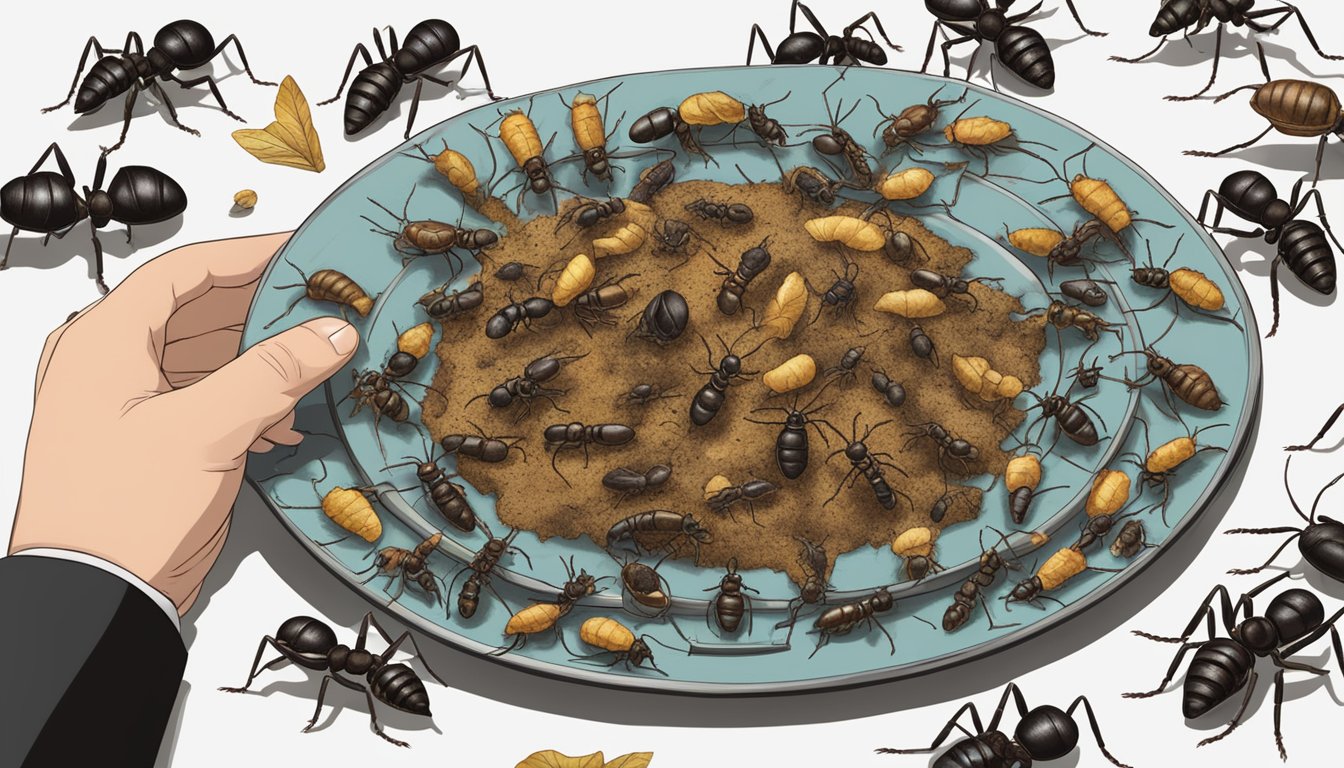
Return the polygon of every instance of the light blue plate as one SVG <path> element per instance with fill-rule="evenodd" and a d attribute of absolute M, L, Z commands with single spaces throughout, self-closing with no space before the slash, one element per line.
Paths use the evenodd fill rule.
<path fill-rule="evenodd" d="M 499 661 L 529 670 L 606 685 L 680 692 L 739 694 L 836 687 L 924 673 L 1002 649 L 1048 629 L 1112 593 L 1165 549 L 1161 546 L 1190 525 L 1230 472 L 1254 422 L 1261 376 L 1257 330 L 1242 288 L 1214 241 L 1142 170 L 1075 126 L 1004 95 L 969 86 L 969 114 L 1009 121 L 1018 135 L 1052 147 L 1027 146 L 1060 169 L 1065 158 L 1095 143 L 1086 156 L 1087 176 L 1108 180 L 1130 207 L 1171 229 L 1140 222 L 1123 234 L 1129 249 L 1144 259 L 1146 237 L 1159 264 L 1181 240 L 1173 265 L 1200 270 L 1223 288 L 1227 309 L 1246 330 L 1183 311 L 1157 350 L 1178 363 L 1198 363 L 1214 378 L 1226 406 L 1211 414 L 1173 400 L 1184 424 L 1172 417 L 1160 382 L 1136 389 L 1104 380 L 1087 403 L 1099 413 L 1111 438 L 1088 450 L 1065 441 L 1046 461 L 1044 484 L 1068 487 L 1038 497 L 1024 526 L 1052 536 L 1039 551 L 1020 533 L 1009 540 L 1023 570 L 1009 573 L 1011 582 L 1030 577 L 1032 565 L 1077 539 L 1091 479 L 1102 466 L 1138 473 L 1121 459 L 1213 423 L 1230 425 L 1200 434 L 1200 443 L 1229 448 L 1227 453 L 1202 452 L 1173 476 L 1165 523 L 1155 511 L 1142 516 L 1151 547 L 1127 562 L 1110 556 L 1107 542 L 1088 553 L 1089 565 L 1120 571 L 1085 571 L 1054 592 L 1041 608 L 1018 604 L 1008 614 L 1001 599 L 1011 587 L 1001 576 L 986 594 L 998 623 L 1019 622 L 1010 629 L 992 629 L 979 607 L 965 626 L 949 634 L 914 619 L 938 623 L 957 586 L 976 570 L 985 525 L 1011 530 L 1003 482 L 987 491 L 978 521 L 946 529 L 938 542 L 938 559 L 947 571 L 892 587 L 898 607 L 878 617 L 896 644 L 894 656 L 880 630 L 861 626 L 813 654 L 815 608 L 806 609 L 790 641 L 776 628 L 797 588 L 782 574 L 760 570 L 742 574 L 754 589 L 752 631 L 721 639 L 706 621 L 703 589 L 717 584 L 722 572 L 669 561 L 660 570 L 671 586 L 675 626 L 625 610 L 618 588 L 590 596 L 560 623 L 569 647 L 582 652 L 576 629 L 590 615 L 609 615 L 671 647 L 652 646 L 665 678 L 652 671 L 573 660 L 553 635 L 538 635 Z M 417 183 L 410 216 L 500 229 L 473 210 L 423 161 L 401 154 L 419 143 L 466 152 L 483 176 L 492 164 L 478 132 L 511 108 L 529 109 L 527 97 L 486 106 L 447 120 L 374 162 L 337 190 L 300 228 L 280 255 L 308 273 L 327 267 L 340 269 L 377 297 L 373 311 L 359 323 L 364 344 L 350 366 L 301 404 L 296 427 L 313 435 L 294 453 L 253 457 L 248 475 L 287 528 L 343 582 L 425 634 L 481 654 L 499 648 L 509 612 L 487 595 L 472 620 L 451 617 L 413 586 L 391 604 L 381 578 L 363 585 L 371 547 L 353 537 L 328 546 L 344 533 L 317 510 L 311 480 L 327 473 L 317 488 L 372 486 L 385 531 L 375 547 L 411 547 L 439 528 L 438 515 L 420 495 L 412 467 L 384 469 L 389 457 L 423 453 L 418 430 L 383 419 L 379 449 L 369 408 L 350 417 L 350 372 L 382 367 L 400 331 L 426 319 L 415 299 L 454 278 L 443 258 L 415 259 L 405 267 L 387 237 L 370 231 L 361 214 L 382 220 L 365 198 L 399 204 Z M 1004 240 L 1005 229 L 1048 226 L 1068 232 L 1085 217 L 1060 180 L 1051 169 L 1034 157 L 1011 151 L 988 160 L 994 177 L 980 178 L 983 160 L 941 176 L 925 199 L 957 202 L 953 207 L 915 210 L 933 232 L 976 253 L 970 273 L 1005 277 L 1003 287 L 1030 308 L 1045 308 L 1047 286 L 1083 276 L 1081 268 L 1058 268 L 1051 279 L 1044 259 L 1017 253 Z M 722 90 L 751 103 L 793 94 L 768 112 L 786 125 L 826 122 L 820 93 L 840 72 L 828 66 L 762 66 L 660 72 L 597 81 L 536 94 L 530 112 L 544 139 L 557 134 L 549 159 L 573 154 L 566 104 L 578 90 L 600 95 L 623 82 L 604 109 L 610 123 L 623 112 L 626 126 L 638 116 L 701 91 Z M 1094 268 L 1093 278 L 1114 280 L 1111 301 L 1096 312 L 1122 329 L 1087 350 L 1112 376 L 1138 378 L 1143 360 L 1135 354 L 1107 357 L 1155 340 L 1171 322 L 1175 300 L 1142 314 L 1122 310 L 1148 306 L 1163 294 L 1132 283 L 1125 263 Z M 541 541 L 526 531 L 515 540 L 534 564 L 506 556 L 493 582 L 515 611 L 532 600 L 553 601 L 565 579 L 560 555 L 593 574 L 616 576 L 614 561 L 588 539 Z M 870 134 L 879 117 L 866 95 L 874 94 L 889 113 L 922 102 L 942 86 L 941 98 L 957 98 L 965 83 L 892 70 L 852 69 L 830 92 L 831 104 L 862 102 L 843 125 L 875 155 L 883 148 Z M 297 281 L 293 268 L 277 258 L 257 294 L 245 333 L 246 346 L 309 318 L 333 313 L 334 305 L 302 300 L 287 318 L 264 330 L 302 291 L 272 287 Z M 778 177 L 771 157 L 743 131 L 741 144 L 712 149 L 720 167 L 678 153 L 676 178 L 741 182 L 735 163 L 752 179 Z M 838 557 L 829 604 L 865 597 L 889 582 L 899 563 L 889 549 L 864 548 Z M 560 185 L 590 196 L 626 195 L 651 156 L 620 161 L 628 167 L 608 189 L 584 183 L 577 163 L 564 164 L 555 174 Z M 450 579 L 486 540 L 448 528 L 429 567 Z M 1060 365 L 1055 330 L 1048 329 L 1038 396 L 1051 394 Z M 1061 336 L 1065 369 L 1075 367 L 1088 342 L 1072 329 Z M 809 144 L 779 151 L 783 166 L 822 165 Z M 492 498 L 467 490 L 476 514 L 501 533 Z M 958 149 L 934 148 L 921 159 L 952 162 L 969 158 Z M 549 200 L 529 195 L 523 216 L 551 212 Z M 928 141 L 941 143 L 941 129 L 963 106 L 946 107 Z M 431 355 L 410 379 L 427 385 L 433 375 Z M 1147 489 L 1132 510 L 1160 499 L 1161 489 Z M 453 285 L 464 288 L 477 266 L 468 256 L 469 269 Z M 1117 259 L 1114 245 L 1101 245 L 1096 258 Z M 1063 169 L 1070 177 L 1084 168 L 1080 157 Z M 486 295 L 486 311 L 502 305 L 502 297 Z M 630 151 L 629 141 L 617 134 L 611 145 Z M 886 157 L 887 168 L 907 161 L 899 154 Z M 1146 444 L 1136 414 L 1152 428 Z M 411 402 L 411 423 L 419 420 L 418 403 Z M 495 156 L 509 160 L 496 141 Z"/>

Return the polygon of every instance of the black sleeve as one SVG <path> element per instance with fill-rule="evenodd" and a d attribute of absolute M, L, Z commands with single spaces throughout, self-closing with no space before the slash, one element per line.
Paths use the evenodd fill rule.
<path fill-rule="evenodd" d="M 140 590 L 107 572 L 81 563 L 36 556 L 0 558 L 0 653 L 5 673 L 0 688 L 0 768 L 92 765 L 152 767 L 178 691 L 187 655 L 178 632 L 159 606 Z"/>

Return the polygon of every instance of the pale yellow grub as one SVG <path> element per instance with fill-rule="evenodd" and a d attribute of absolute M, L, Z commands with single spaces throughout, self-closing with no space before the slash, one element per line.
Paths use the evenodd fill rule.
<path fill-rule="evenodd" d="M 636 250 L 646 242 L 649 234 L 647 229 L 639 223 L 632 221 L 605 237 L 595 239 L 591 242 L 595 258 L 603 258 L 608 256 L 628 254 Z"/>
<path fill-rule="evenodd" d="M 934 181 L 934 176 L 931 172 L 923 168 L 915 167 L 893 172 L 885 177 L 878 183 L 876 190 L 882 197 L 888 200 L 908 200 L 918 197 L 928 190 Z"/>
<path fill-rule="evenodd" d="M 1079 174 L 1074 179 L 1070 186 L 1073 197 L 1083 209 L 1103 222 L 1114 232 L 1119 232 L 1129 226 L 1132 220 L 1128 207 L 1119 197 L 1106 181 L 1086 177 Z"/>
<path fill-rule="evenodd" d="M 889 292 L 880 297 L 874 306 L 874 310 L 913 319 L 933 317 L 942 314 L 947 308 L 942 299 L 925 289 L 916 288 L 907 290 L 900 290 Z"/>
<path fill-rule="evenodd" d="M 1148 456 L 1145 463 L 1145 468 L 1148 472 L 1156 474 L 1170 472 L 1194 456 L 1197 450 L 1195 442 L 1191 437 L 1183 436 L 1174 439 L 1154 449 Z"/>
<path fill-rule="evenodd" d="M 799 354 L 762 375 L 762 382 L 775 393 L 780 394 L 795 390 L 805 386 L 813 380 L 817 372 L 817 367 L 815 361 L 809 354 Z"/>
<path fill-rule="evenodd" d="M 552 293 L 552 303 L 558 307 L 565 307 L 590 287 L 595 275 L 595 266 L 592 260 L 585 254 L 578 254 L 571 259 L 556 280 Z"/>
<path fill-rule="evenodd" d="M 505 636 L 533 634 L 550 629 L 564 612 L 560 604 L 548 603 L 535 603 L 520 610 L 512 616 L 506 624 L 504 631 Z"/>
<path fill-rule="evenodd" d="M 1041 481 L 1042 469 L 1039 458 L 1033 454 L 1028 454 L 1021 456 L 1015 457 L 1008 462 L 1004 474 L 1007 489 L 1010 493 L 1022 488 L 1036 489 Z"/>
<path fill-rule="evenodd" d="M 1008 240 L 1013 247 L 1039 257 L 1046 257 L 1064 240 L 1065 235 L 1057 230 L 1042 228 L 1027 228 L 1013 231 L 1008 233 Z"/>
<path fill-rule="evenodd" d="M 424 358 L 430 350 L 435 326 L 427 322 L 413 327 L 401 333 L 398 338 L 397 343 L 398 350 L 409 354 L 418 359 Z"/>
<path fill-rule="evenodd" d="M 367 542 L 374 542 L 381 536 L 382 526 L 379 517 L 369 501 L 360 491 L 336 486 L 324 495 L 321 504 L 322 510 L 331 520 L 344 529 L 362 538 Z"/>
<path fill-rule="evenodd" d="M 904 558 L 915 556 L 930 557 L 933 551 L 934 544 L 939 535 L 939 530 L 927 527 L 917 527 L 906 530 L 894 539 L 891 546 L 893 552 L 897 555 Z"/>
<path fill-rule="evenodd" d="M 1012 135 L 1012 129 L 1010 124 L 984 116 L 958 119 L 944 128 L 944 134 L 948 142 L 980 146 L 992 144 L 1002 141 Z"/>
<path fill-rule="evenodd" d="M 573 98 L 571 106 L 571 124 L 575 140 L 580 149 L 587 150 L 604 147 L 606 140 L 602 116 L 597 106 L 597 98 L 591 94 L 580 92 Z"/>
<path fill-rule="evenodd" d="M 774 338 L 783 339 L 791 335 L 796 324 L 805 310 L 807 302 L 807 291 L 804 279 L 798 272 L 791 272 L 784 280 L 764 310 L 761 326 Z"/>
<path fill-rule="evenodd" d="M 855 250 L 867 252 L 881 250 L 885 244 L 885 238 L 880 226 L 856 217 L 836 215 L 807 220 L 804 224 L 804 228 L 813 239 L 819 242 L 838 242 Z"/>
<path fill-rule="evenodd" d="M 501 122 L 499 136 L 519 166 L 523 166 L 529 159 L 542 156 L 543 146 L 536 128 L 528 116 L 518 109 L 507 115 Z"/>
<path fill-rule="evenodd" d="M 473 164 L 465 155 L 445 147 L 443 151 L 433 157 L 434 166 L 437 172 L 446 178 L 452 186 L 458 189 L 469 202 L 481 202 L 484 198 L 484 192 L 481 188 Z"/>
<path fill-rule="evenodd" d="M 1090 516 L 1108 515 L 1116 512 L 1129 500 L 1131 482 L 1129 478 L 1123 471 L 1103 469 L 1096 476 L 1085 507 L 1086 513 Z"/>
<path fill-rule="evenodd" d="M 253 190 L 249 189 L 244 189 L 237 192 L 233 198 L 235 206 L 241 209 L 250 209 L 254 207 L 258 199 L 257 193 Z"/>
<path fill-rule="evenodd" d="M 580 639 L 589 645 L 609 651 L 620 652 L 629 650 L 635 641 L 633 632 L 615 619 L 600 616 L 587 619 L 580 627 Z"/>
<path fill-rule="evenodd" d="M 684 100 L 678 107 L 678 113 L 684 122 L 691 125 L 704 126 L 739 123 L 746 119 L 746 110 L 742 102 L 720 91 L 714 91 L 694 94 Z"/>
<path fill-rule="evenodd" d="M 704 497 L 707 501 L 712 498 L 724 489 L 729 487 L 733 484 L 728 478 L 722 475 L 714 475 L 706 484 L 704 490 Z"/>
<path fill-rule="evenodd" d="M 1192 307 L 1208 311 L 1215 311 L 1223 308 L 1225 303 L 1224 296 L 1220 288 L 1200 271 L 1186 268 L 1181 268 L 1171 271 L 1169 277 L 1169 284 L 1172 291 L 1183 301 Z"/>
<path fill-rule="evenodd" d="M 1085 570 L 1087 566 L 1085 558 L 1081 552 L 1072 548 L 1065 548 L 1057 551 L 1039 568 L 1036 574 L 1040 581 L 1043 590 L 1054 590 L 1061 586 L 1070 579 Z"/>
<path fill-rule="evenodd" d="M 1016 376 L 1004 375 L 994 370 L 989 362 L 984 357 L 964 357 L 954 354 L 952 357 L 954 373 L 960 384 L 968 391 L 978 396 L 986 402 L 1014 398 L 1023 391 L 1023 384 Z"/>

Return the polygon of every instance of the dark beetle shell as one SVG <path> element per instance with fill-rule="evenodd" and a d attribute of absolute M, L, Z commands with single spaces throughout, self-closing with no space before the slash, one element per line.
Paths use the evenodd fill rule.
<path fill-rule="evenodd" d="M 689 309 L 684 296 L 673 290 L 665 290 L 653 298 L 646 307 L 640 321 L 639 328 L 642 333 L 652 336 L 661 343 L 667 343 L 675 340 L 685 331 L 689 318 Z"/>
<path fill-rule="evenodd" d="M 1066 296 L 1082 302 L 1089 306 L 1095 307 L 1104 305 L 1107 300 L 1107 295 L 1097 282 L 1090 280 L 1081 279 L 1066 281 L 1060 284 L 1060 290 Z"/>

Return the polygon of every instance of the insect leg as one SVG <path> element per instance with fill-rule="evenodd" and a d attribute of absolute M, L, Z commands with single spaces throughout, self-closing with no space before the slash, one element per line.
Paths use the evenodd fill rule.
<path fill-rule="evenodd" d="M 1268 27 L 1265 31 L 1274 31 L 1289 19 L 1295 16 L 1298 20 L 1309 42 L 1317 53 L 1323 58 L 1331 60 L 1342 60 L 1344 56 L 1328 54 L 1322 51 L 1303 14 L 1296 6 L 1284 2 L 1282 7 L 1269 9 L 1265 9 L 1244 14 L 1245 18 L 1249 21 L 1257 18 L 1262 18 L 1277 13 L 1284 14 L 1278 21 Z"/>
<path fill-rule="evenodd" d="M 404 632 L 393 641 L 388 632 L 378 624 L 372 613 L 368 613 L 361 627 L 360 637 L 361 641 L 370 626 L 374 627 L 388 644 L 388 646 L 381 655 L 386 659 L 390 659 L 398 649 L 402 643 L 409 640 L 411 646 L 414 650 L 416 656 L 420 658 L 421 664 L 432 677 L 442 685 L 447 685 L 445 681 L 429 666 L 424 654 L 419 648 L 410 632 Z"/>
<path fill-rule="evenodd" d="M 1081 18 L 1074 4 L 1073 0 L 1066 0 L 1066 4 L 1073 17 L 1081 30 L 1088 35 L 1098 37 L 1107 35 L 1107 33 L 1094 31 L 1086 27 Z"/>
<path fill-rule="evenodd" d="M 1100 750 L 1109 761 L 1120 768 L 1129 768 L 1115 758 L 1108 750 L 1106 746 L 1090 703 L 1085 696 L 1079 696 L 1069 707 L 1066 712 L 1070 717 L 1081 702 L 1086 712 L 1090 726 Z"/>
<path fill-rule="evenodd" d="M 1157 53 L 1164 45 L 1168 38 L 1164 35 L 1160 40 L 1156 47 L 1150 51 L 1137 57 L 1129 58 L 1111 55 L 1108 60 L 1126 63 L 1139 63 L 1149 58 Z"/>
<path fill-rule="evenodd" d="M 258 80 L 251 70 L 244 51 L 239 40 L 235 34 L 230 34 L 216 47 L 207 60 L 212 59 L 219 55 L 229 43 L 233 43 L 239 59 L 245 72 L 254 84 L 266 86 L 276 86 L 278 83 Z"/>
<path fill-rule="evenodd" d="M 190 88 L 204 83 L 208 85 L 210 91 L 224 113 L 240 122 L 246 122 L 243 118 L 230 110 L 226 105 L 214 79 L 208 75 L 189 80 L 183 80 L 170 73 L 165 77 L 183 88 Z"/>
<path fill-rule="evenodd" d="M 103 252 L 100 240 L 98 238 L 97 231 L 92 218 L 89 219 L 91 236 L 91 241 L 94 247 L 95 256 L 94 260 L 96 285 L 101 293 L 105 295 L 110 291 L 104 279 L 103 268 Z"/>
<path fill-rule="evenodd" d="M 966 702 L 957 711 L 935 738 L 931 745 L 926 748 L 900 749 L 880 748 L 874 751 L 881 754 L 909 754 L 931 752 L 939 748 L 944 741 L 950 736 L 953 728 L 957 728 L 969 738 L 974 738 L 985 731 L 977 710 L 973 702 Z M 959 724 L 960 718 L 969 711 L 975 730 L 974 734 Z M 1007 690 L 1004 695 L 1006 702 Z"/>
<path fill-rule="evenodd" d="M 967 42 L 975 41 L 978 39 L 973 35 L 966 34 L 956 38 L 951 38 L 945 41 L 941 44 L 941 48 L 945 66 L 944 69 L 944 77 L 950 77 L 950 49 L 955 46 Z M 968 67 L 968 78 L 970 71 Z"/>
<path fill-rule="evenodd" d="M 168 111 L 172 122 L 177 128 L 194 136 L 200 136 L 199 131 L 182 124 L 178 118 L 176 109 L 162 87 L 158 82 L 152 81 L 148 85 L 157 98 L 161 100 Z M 227 109 L 223 110 L 228 113 Z"/>
<path fill-rule="evenodd" d="M 1308 443 L 1301 445 L 1292 445 L 1285 448 L 1286 451 L 1295 451 L 1312 450 L 1317 444 L 1333 426 L 1344 412 L 1344 404 L 1340 404 L 1335 410 L 1320 429 L 1316 436 L 1311 439 Z"/>
<path fill-rule="evenodd" d="M 1213 68 L 1209 79 L 1204 88 L 1194 94 L 1186 96 L 1167 96 L 1165 100 L 1174 101 L 1186 101 L 1193 100 L 1201 96 L 1209 90 L 1213 85 L 1216 79 L 1220 59 L 1224 25 L 1220 23 L 1216 26 L 1215 39 L 1215 48 L 1213 56 Z"/>
<path fill-rule="evenodd" d="M 86 43 L 79 61 L 75 75 L 69 92 L 65 100 L 58 104 L 41 109 L 42 114 L 62 108 L 71 101 L 79 84 L 81 75 L 85 67 L 90 50 L 95 50 L 99 59 L 103 57 L 108 53 L 121 53 L 123 49 L 104 49 L 96 37 L 91 36 Z"/>
<path fill-rule="evenodd" d="M 1197 746 L 1203 746 L 1220 740 L 1228 735 L 1240 725 L 1240 721 L 1245 712 L 1258 681 L 1258 673 L 1253 670 L 1246 685 L 1246 693 L 1236 713 L 1224 731 L 1214 736 L 1201 740 Z"/>
<path fill-rule="evenodd" d="M 1160 694 L 1171 680 L 1179 666 L 1185 654 L 1190 650 L 1204 645 L 1208 641 L 1198 641 L 1190 643 L 1183 643 L 1178 651 L 1161 683 L 1153 690 L 1145 692 L 1128 692 L 1121 694 L 1125 698 L 1148 698 Z"/>
<path fill-rule="evenodd" d="M 898 52 L 903 51 L 903 48 L 892 41 L 885 31 L 878 16 L 875 11 L 869 11 L 849 25 L 844 29 L 843 36 L 847 37 L 852 35 L 853 31 L 862 26 L 867 21 L 871 20 L 881 36 L 890 48 Z"/>
<path fill-rule="evenodd" d="M 326 105 L 339 99 L 348 81 L 357 57 L 362 56 L 366 66 L 372 66 L 373 62 L 371 57 L 367 49 L 362 43 L 357 43 L 353 50 L 341 82 L 335 95 L 328 99 L 317 102 L 318 106 Z"/>
<path fill-rule="evenodd" d="M 328 682 L 333 680 L 345 687 L 365 694 L 370 713 L 371 725 L 375 733 L 385 740 L 398 746 L 405 747 L 410 746 L 405 742 L 395 739 L 387 735 L 378 721 L 376 713 L 376 703 L 371 691 L 364 685 L 351 681 L 346 680 L 333 674 L 327 674 L 324 678 L 320 691 L 314 715 L 307 726 L 301 731 L 307 732 L 315 725 L 322 708 L 323 698 L 327 688 Z"/>
<path fill-rule="evenodd" d="M 749 35 L 749 45 L 747 55 L 746 64 L 750 66 L 756 39 L 759 38 L 767 56 L 772 64 L 775 59 L 774 51 L 765 34 L 759 24 L 753 23 L 751 31 Z"/>
<path fill-rule="evenodd" d="M 270 668 L 277 661 L 288 658 L 273 636 L 266 635 L 259 643 L 252 667 L 246 682 L 242 687 L 220 687 L 219 690 L 234 693 L 240 693 L 249 690 L 251 683 L 260 672 Z M 268 643 L 282 654 L 281 658 L 258 667 L 265 649 Z"/>

